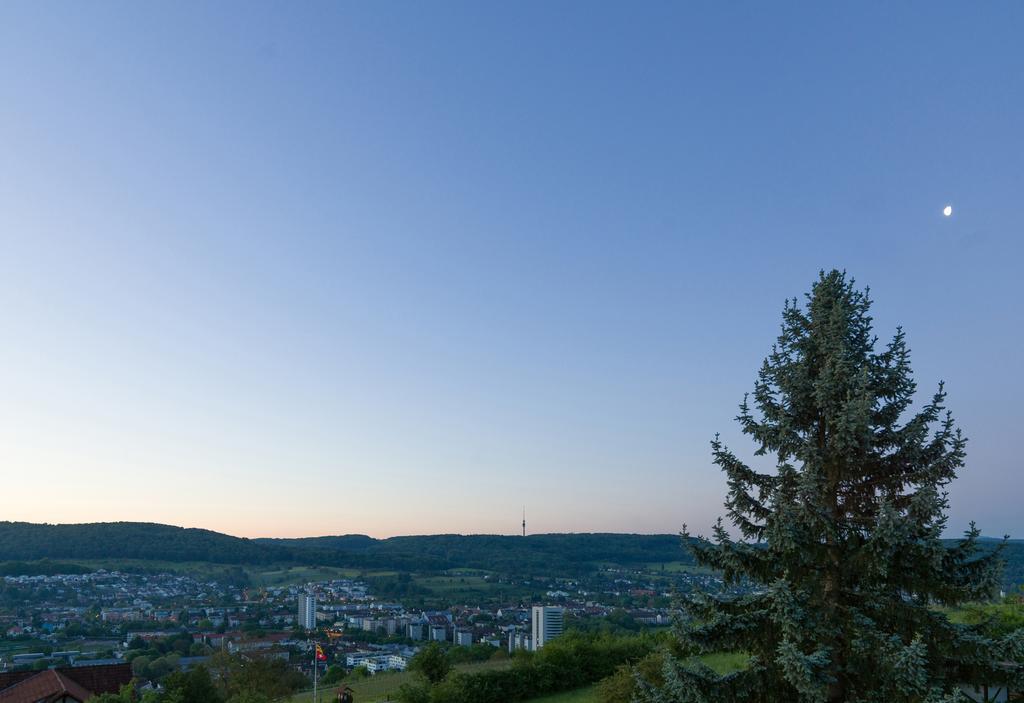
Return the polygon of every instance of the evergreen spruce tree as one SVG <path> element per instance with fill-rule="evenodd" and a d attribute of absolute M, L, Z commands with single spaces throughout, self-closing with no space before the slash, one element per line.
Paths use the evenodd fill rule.
<path fill-rule="evenodd" d="M 997 587 L 1001 563 L 998 550 L 982 549 L 973 523 L 963 540 L 951 547 L 941 541 L 948 505 L 945 489 L 964 462 L 966 441 L 945 408 L 942 384 L 926 405 L 911 413 L 915 388 L 902 329 L 884 349 L 876 350 L 868 294 L 857 290 L 843 272 L 821 273 L 803 307 L 787 300 L 780 337 L 762 366 L 750 403 L 744 398 L 737 421 L 756 446 L 754 454 L 772 457 L 776 469 L 762 473 L 742 461 L 717 439 L 712 443 L 714 462 L 727 474 L 729 491 L 725 507 L 739 541 L 734 541 L 719 519 L 713 541 L 685 537 L 699 564 L 721 571 L 727 583 L 752 585 L 749 596 L 694 596 L 681 603 L 691 619 L 679 623 L 674 656 L 667 657 L 663 685 L 640 684 L 639 698 L 647 703 L 853 703 L 895 703 L 940 700 L 962 682 L 991 683 L 1013 679 L 1021 686 L 1020 669 L 1007 663 L 1024 661 L 1024 631 L 996 641 L 975 628 L 951 623 L 937 606 L 989 598 Z M 751 655 L 747 669 L 720 677 L 691 656 L 711 651 L 742 651 Z"/>

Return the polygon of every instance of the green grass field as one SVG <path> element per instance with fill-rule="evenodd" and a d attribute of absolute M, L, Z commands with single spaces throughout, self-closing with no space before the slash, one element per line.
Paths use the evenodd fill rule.
<path fill-rule="evenodd" d="M 159 571 L 178 574 L 184 574 L 196 577 L 209 577 L 220 574 L 233 566 L 208 562 L 175 562 L 158 560 L 138 559 L 53 559 L 53 563 L 62 563 L 73 564 L 95 569 L 131 571 L 142 570 L 149 572 Z M 247 571 L 253 568 L 248 566 Z"/>
<path fill-rule="evenodd" d="M 255 587 L 272 587 L 294 585 L 341 578 L 376 577 L 396 576 L 398 572 L 391 570 L 371 570 L 326 566 L 269 565 L 255 566 L 240 566 Z M 460 598 L 464 597 L 506 595 L 518 589 L 507 584 L 500 584 L 483 578 L 488 572 L 477 569 L 454 569 L 442 575 L 413 575 L 415 582 L 439 596 Z M 154 571 L 188 575 L 200 579 L 215 578 L 227 571 L 240 568 L 234 565 L 205 562 L 175 562 L 156 560 L 118 559 L 91 560 L 87 559 L 57 559 L 54 563 L 66 563 L 97 569 L 133 571 L 139 570 Z"/>
<path fill-rule="evenodd" d="M 522 587 L 489 580 L 478 574 L 471 574 L 461 570 L 454 570 L 442 575 L 413 575 L 414 584 L 429 590 L 433 597 L 455 602 L 484 602 L 489 599 L 507 599 L 519 597 L 529 590 Z"/>
<path fill-rule="evenodd" d="M 265 565 L 267 566 L 241 566 L 255 587 L 285 586 L 342 578 L 354 578 L 364 574 L 361 569 L 320 566 Z M 233 565 L 204 562 L 175 562 L 156 560 L 122 559 L 90 560 L 61 559 L 52 561 L 56 563 L 69 563 L 96 569 L 132 571 L 136 570 L 157 571 L 187 575 L 200 579 L 216 578 L 228 570 L 239 568 Z M 397 573 L 392 571 L 366 572 L 367 576 L 388 576 Z"/>
<path fill-rule="evenodd" d="M 400 686 L 416 681 L 416 675 L 410 672 L 380 673 L 366 679 L 345 680 L 344 683 L 350 685 L 355 693 L 355 698 L 358 703 L 375 703 L 394 699 Z M 579 689 L 552 694 L 532 699 L 527 703 L 598 703 L 598 689 L 596 685 Z M 748 659 L 747 655 L 738 653 L 715 653 L 700 657 L 702 662 L 721 675 L 744 668 Z M 454 668 L 459 672 L 470 673 L 494 669 L 507 668 L 512 664 L 508 659 L 474 664 L 459 665 Z M 329 703 L 333 702 L 338 683 L 319 691 L 317 703 Z M 303 691 L 292 698 L 290 703 L 313 703 L 312 691 Z"/>
<path fill-rule="evenodd" d="M 455 576 L 482 576 L 494 573 L 484 569 L 468 568 L 454 568 L 449 570 L 445 573 Z"/>
<path fill-rule="evenodd" d="M 49 643 L 36 639 L 31 639 L 27 640 L 22 640 L 0 641 L 0 655 L 9 655 L 41 651 Z"/>
<path fill-rule="evenodd" d="M 355 700 L 359 703 L 374 703 L 378 701 L 394 700 L 400 686 L 416 681 L 416 675 L 411 672 L 383 672 L 373 676 L 358 679 L 346 678 L 341 684 L 348 685 L 353 689 Z M 454 670 L 463 673 L 471 673 L 510 667 L 512 662 L 506 659 L 476 663 L 455 665 Z M 336 692 L 339 687 L 337 683 L 319 689 L 316 703 L 332 703 L 335 699 Z M 297 694 L 291 699 L 291 703 L 313 703 L 313 690 L 306 690 Z"/>
<path fill-rule="evenodd" d="M 345 578 L 353 578 L 359 576 L 362 572 L 357 569 L 350 569 L 334 567 L 317 567 L 294 566 L 288 567 L 264 570 L 253 567 L 245 568 L 255 586 L 281 586 L 301 584 L 317 581 L 322 581 Z"/>
<path fill-rule="evenodd" d="M 492 593 L 499 584 L 493 584 L 479 576 L 467 575 L 444 575 L 442 576 L 434 576 L 414 577 L 414 583 L 426 588 L 437 594 L 450 596 L 459 595 L 486 595 Z"/>

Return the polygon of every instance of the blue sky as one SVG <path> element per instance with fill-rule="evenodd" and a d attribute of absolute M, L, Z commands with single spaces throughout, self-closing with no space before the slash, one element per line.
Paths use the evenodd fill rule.
<path fill-rule="evenodd" d="M 720 512 L 726 484 L 710 462 L 708 442 L 719 431 L 739 454 L 750 454 L 732 420 L 777 332 L 783 300 L 807 291 L 819 268 L 843 267 L 873 291 L 878 332 L 884 338 L 904 324 L 923 393 L 945 378 L 951 406 L 970 441 L 968 465 L 952 488 L 951 532 L 976 519 L 986 534 L 1023 536 L 1019 452 L 1024 204 L 1024 7 L 1018 3 L 860 3 L 843 7 L 813 3 L 25 3 L 0 5 L 0 463 L 5 471 L 2 518 L 38 521 L 153 520 L 253 536 L 349 533 L 515 532 L 525 503 L 531 531 L 676 532 L 683 522 L 703 531 Z"/>

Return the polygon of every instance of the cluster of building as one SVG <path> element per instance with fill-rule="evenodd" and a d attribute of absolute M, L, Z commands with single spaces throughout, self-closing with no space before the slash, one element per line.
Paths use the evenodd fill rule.
<path fill-rule="evenodd" d="M 223 619 L 223 603 L 238 603 L 244 599 L 239 589 L 213 581 L 206 582 L 187 576 L 172 574 L 133 574 L 101 570 L 85 574 L 3 576 L 3 585 L 8 597 L 32 605 L 27 614 L 25 608 L 0 607 L 0 633 L 8 636 L 31 635 L 49 640 L 69 625 L 98 621 L 113 625 L 131 622 L 151 621 L 187 625 L 186 621 L 194 612 L 196 621 L 208 617 L 206 608 L 211 608 L 210 616 L 216 617 L 215 611 L 219 611 Z"/>
<path fill-rule="evenodd" d="M 345 663 L 348 668 L 365 667 L 369 673 L 374 674 L 384 671 L 404 671 L 419 648 L 403 648 L 399 651 L 360 650 L 345 654 Z"/>
<path fill-rule="evenodd" d="M 419 641 L 450 642 L 458 647 L 485 644 L 495 647 L 507 647 L 509 653 L 518 650 L 536 651 L 565 631 L 566 607 L 551 605 L 534 606 L 529 610 L 518 608 L 496 610 L 497 619 L 488 614 L 488 626 L 477 626 L 466 613 L 468 609 L 424 612 L 413 614 L 406 613 L 400 604 L 375 603 L 369 606 L 354 604 L 318 604 L 317 593 L 305 592 L 297 596 L 297 623 L 307 630 L 315 630 L 320 622 L 333 620 L 332 626 L 338 630 L 353 629 L 403 637 L 414 642 Z M 388 670 L 404 670 L 417 647 L 403 648 L 399 651 L 384 651 L 386 646 L 373 649 L 362 649 L 346 653 L 345 660 L 348 667 L 364 666 L 372 673 Z"/>
<path fill-rule="evenodd" d="M 309 632 L 331 635 L 320 640 L 331 665 L 362 666 L 372 673 L 404 669 L 422 644 L 433 641 L 464 647 L 484 645 L 502 649 L 536 651 L 564 631 L 568 617 L 584 619 L 605 617 L 615 610 L 642 624 L 667 624 L 672 614 L 665 607 L 622 607 L 627 603 L 653 603 L 663 599 L 665 589 L 634 573 L 605 570 L 582 579 L 494 576 L 496 583 L 519 593 L 533 592 L 532 601 L 546 604 L 526 607 L 520 599 L 427 610 L 377 598 L 369 585 L 356 579 L 333 579 L 314 583 L 253 588 L 176 574 L 139 574 L 100 570 L 86 575 L 4 576 L 0 595 L 0 671 L 124 662 L 143 644 L 188 634 L 193 638 L 180 652 L 180 661 L 187 665 L 216 650 L 280 657 L 309 672 Z"/>

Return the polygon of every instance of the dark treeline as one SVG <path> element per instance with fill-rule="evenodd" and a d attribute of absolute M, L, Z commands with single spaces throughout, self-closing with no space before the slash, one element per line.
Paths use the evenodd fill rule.
<path fill-rule="evenodd" d="M 628 565 L 662 562 L 692 561 L 676 535 L 582 534 L 551 534 L 520 537 L 490 535 L 436 535 L 397 537 L 381 540 L 359 535 L 294 539 L 244 539 L 200 529 L 188 529 L 158 524 L 129 522 L 56 525 L 0 521 L 0 561 L 32 561 L 46 559 L 146 559 L 176 562 L 193 561 L 246 565 L 293 563 L 416 571 L 437 571 L 458 567 L 522 573 L 574 572 L 601 562 Z"/>
<path fill-rule="evenodd" d="M 628 566 L 674 562 L 692 563 L 692 557 L 684 548 L 678 535 L 654 535 L 599 533 L 541 534 L 524 537 L 496 535 L 429 535 L 396 537 L 380 540 L 358 535 L 293 539 L 260 539 L 259 543 L 320 552 L 335 550 L 346 555 L 346 564 L 354 566 L 422 571 L 456 568 L 476 568 L 508 573 L 555 575 L 553 571 L 569 575 L 590 570 L 596 564 L 604 563 Z"/>
<path fill-rule="evenodd" d="M 67 525 L 0 522 L 0 563 L 0 575 L 53 573 L 56 566 L 45 559 L 144 559 L 176 562 L 197 561 L 236 565 L 299 564 L 423 572 L 459 568 L 477 568 L 506 573 L 555 576 L 575 576 L 591 571 L 600 563 L 630 567 L 674 562 L 693 563 L 679 536 L 602 533 L 530 535 L 526 537 L 493 535 L 429 535 L 396 537 L 380 540 L 361 535 L 288 539 L 243 539 L 203 529 L 189 529 L 150 523 L 102 523 Z M 1024 541 L 1016 540 L 1009 543 L 1004 553 L 1007 563 L 1004 582 L 1009 586 L 1024 583 Z M 982 547 L 994 548 L 998 540 L 983 540 Z M 61 571 L 69 574 L 67 565 L 60 566 Z"/>
<path fill-rule="evenodd" d="M 229 564 L 264 564 L 293 560 L 293 550 L 234 537 L 207 530 L 183 528 L 160 524 L 123 522 L 55 525 L 18 522 L 0 522 L 0 560 L 81 559 L 146 559 L 178 562 L 187 561 L 200 561 Z"/>
<path fill-rule="evenodd" d="M 49 576 L 57 574 L 84 574 L 93 571 L 88 567 L 72 563 L 60 562 L 53 562 L 48 559 L 44 558 L 37 561 L 28 562 L 20 561 L 12 561 L 0 562 L 0 576 Z"/>

